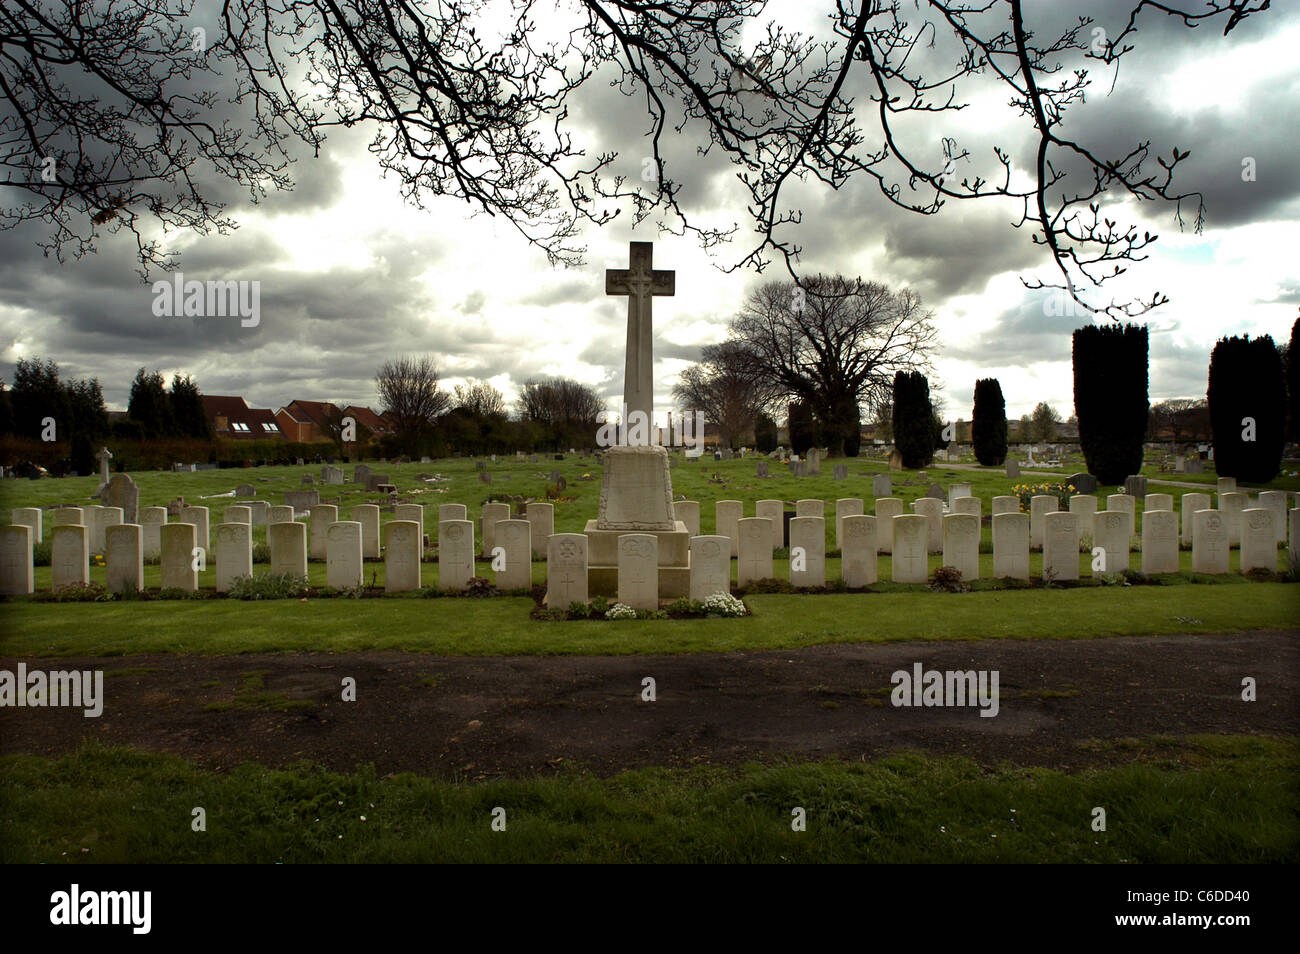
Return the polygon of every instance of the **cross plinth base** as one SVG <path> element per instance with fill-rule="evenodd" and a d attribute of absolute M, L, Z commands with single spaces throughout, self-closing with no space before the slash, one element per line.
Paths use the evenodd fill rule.
<path fill-rule="evenodd" d="M 618 538 L 628 533 L 648 533 L 658 538 L 658 590 L 660 601 L 690 596 L 690 583 L 689 532 L 682 521 L 674 521 L 674 530 L 600 530 L 597 520 L 588 520 L 584 531 L 588 538 L 588 580 L 589 596 L 616 597 L 618 592 Z"/>

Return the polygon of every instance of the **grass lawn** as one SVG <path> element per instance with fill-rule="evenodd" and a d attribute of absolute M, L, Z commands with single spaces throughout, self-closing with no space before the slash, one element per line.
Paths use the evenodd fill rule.
<path fill-rule="evenodd" d="M 672 653 L 787 648 L 827 643 L 1000 638 L 1078 638 L 1293 627 L 1300 612 L 1300 589 L 1293 584 L 1237 582 L 1233 585 L 1098 586 L 1069 589 L 1005 590 L 950 594 L 924 591 L 806 595 L 765 594 L 746 597 L 752 616 L 736 619 L 541 622 L 528 619 L 532 601 L 518 596 L 487 599 L 447 598 L 324 599 L 244 602 L 225 600 L 44 604 L 15 601 L 5 607 L 0 652 L 6 655 L 126 655 L 136 653 L 228 654 L 289 651 L 343 652 L 376 649 L 471 655 Z"/>
<path fill-rule="evenodd" d="M 556 776 L 459 784 L 404 774 L 380 778 L 371 768 L 336 774 L 306 765 L 276 772 L 248 762 L 225 775 L 203 770 L 179 758 L 88 746 L 67 757 L 8 756 L 0 760 L 0 863 L 547 862 L 1033 862 L 1160 863 L 1295 862 L 1300 848 L 1294 784 L 1298 745 L 1291 739 L 1204 736 L 1182 743 L 1160 738 L 1114 742 L 1118 765 L 1071 774 L 1043 768 L 986 770 L 967 760 L 903 754 L 868 764 L 812 763 L 635 770 L 600 779 L 573 768 Z M 1106 809 L 1106 831 L 1092 831 L 1093 808 Z M 195 807 L 206 811 L 206 831 L 191 830 Z M 805 810 L 806 831 L 791 830 L 796 807 Z M 505 832 L 492 830 L 493 809 L 504 809 Z"/>

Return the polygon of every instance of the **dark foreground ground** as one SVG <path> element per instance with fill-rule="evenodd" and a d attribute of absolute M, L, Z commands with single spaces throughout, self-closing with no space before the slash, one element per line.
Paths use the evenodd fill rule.
<path fill-rule="evenodd" d="M 104 669 L 106 703 L 102 717 L 87 720 L 78 709 L 0 708 L 0 753 L 63 754 L 85 739 L 182 756 L 219 771 L 250 760 L 278 768 L 303 758 L 342 772 L 370 762 L 381 772 L 409 771 L 435 777 L 478 779 L 536 774 L 577 765 L 603 775 L 631 767 L 723 764 L 784 758 L 861 760 L 904 749 L 970 757 L 984 764 L 1046 765 L 1065 770 L 1106 763 L 1117 757 L 1113 740 L 1157 735 L 1226 734 L 1293 735 L 1300 725 L 1300 630 L 1221 635 L 830 646 L 791 651 L 624 657 L 448 657 L 403 653 L 21 658 L 31 670 Z M 926 669 L 1000 671 L 1000 710 L 995 718 L 981 718 L 977 708 L 896 708 L 890 703 L 891 674 L 918 662 Z M 356 702 L 341 701 L 343 678 L 356 679 Z M 1256 679 L 1257 702 L 1242 701 L 1242 680 Z M 654 678 L 657 701 L 641 701 L 645 677 Z M 14 671 L 20 659 L 2 657 L 0 668 Z"/>

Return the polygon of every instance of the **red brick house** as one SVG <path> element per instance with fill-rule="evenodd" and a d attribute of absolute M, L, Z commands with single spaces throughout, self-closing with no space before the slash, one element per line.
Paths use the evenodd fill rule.
<path fill-rule="evenodd" d="M 225 439 L 280 439 L 284 436 L 275 416 L 269 409 L 249 408 L 242 397 L 234 396 L 202 395 L 205 413 L 217 438 Z"/>
<path fill-rule="evenodd" d="M 333 403 L 298 400 L 294 400 L 274 413 L 275 419 L 287 440 L 301 442 L 311 442 L 332 440 L 331 425 L 336 425 L 343 414 Z"/>

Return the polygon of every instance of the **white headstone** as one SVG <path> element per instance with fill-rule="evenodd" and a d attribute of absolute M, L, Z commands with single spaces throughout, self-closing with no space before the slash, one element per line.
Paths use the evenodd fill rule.
<path fill-rule="evenodd" d="M 1193 572 L 1200 574 L 1225 574 L 1229 572 L 1229 542 L 1227 524 L 1221 511 L 1208 509 L 1193 512 Z"/>
<path fill-rule="evenodd" d="M 1079 579 L 1079 515 L 1063 512 L 1047 512 L 1043 519 L 1043 578 L 1061 581 Z"/>
<path fill-rule="evenodd" d="M 269 502 L 262 500 L 250 500 L 245 503 L 251 514 L 251 524 L 254 526 L 264 526 L 268 523 L 270 508 Z"/>
<path fill-rule="evenodd" d="M 195 550 L 200 547 L 206 551 L 207 547 L 199 543 L 198 528 L 194 522 L 182 520 L 159 527 L 161 556 L 161 589 L 177 588 L 188 591 L 198 590 L 198 574 L 195 568 Z M 195 508 L 203 511 L 202 517 L 206 520 L 207 508 Z"/>
<path fill-rule="evenodd" d="M 424 507 L 420 504 L 397 504 L 394 508 L 394 521 L 411 521 L 417 523 L 420 540 L 419 551 L 423 554 L 424 518 Z"/>
<path fill-rule="evenodd" d="M 841 550 L 843 538 L 842 531 L 843 521 L 846 516 L 861 515 L 865 514 L 864 501 L 860 498 L 838 498 L 836 502 L 835 549 Z"/>
<path fill-rule="evenodd" d="M 847 586 L 857 588 L 877 582 L 877 518 L 869 515 L 848 515 L 842 521 L 841 576 Z"/>
<path fill-rule="evenodd" d="M 957 500 L 971 496 L 971 484 L 967 482 L 963 483 L 954 483 L 949 486 L 948 497 L 949 511 L 958 512 L 956 506 Z"/>
<path fill-rule="evenodd" d="M 994 514 L 992 519 L 993 553 L 993 577 L 1000 579 L 1009 578 L 1029 580 L 1030 515 L 1017 512 Z"/>
<path fill-rule="evenodd" d="M 510 518 L 511 514 L 509 505 L 505 503 L 493 502 L 485 502 L 482 506 L 481 521 L 482 549 L 481 554 L 484 558 L 490 558 L 492 554 L 492 549 L 496 546 L 495 527 L 497 523 Z"/>
<path fill-rule="evenodd" d="M 329 524 L 325 531 L 326 545 L 327 587 L 340 590 L 362 586 L 363 577 L 362 554 L 363 547 L 361 523 L 354 521 L 337 521 Z"/>
<path fill-rule="evenodd" d="M 1135 508 L 1136 498 L 1128 494 L 1113 494 L 1107 496 L 1107 511 L 1119 511 L 1127 515 L 1127 524 L 1130 537 L 1136 532 L 1136 512 Z"/>
<path fill-rule="evenodd" d="M 26 595 L 34 592 L 34 577 L 32 528 L 22 523 L 0 527 L 0 595 Z"/>
<path fill-rule="evenodd" d="M 618 537 L 617 589 L 619 602 L 636 609 L 654 610 L 658 608 L 658 538 L 652 534 L 628 533 Z"/>
<path fill-rule="evenodd" d="M 532 551 L 534 556 L 544 558 L 548 556 L 548 538 L 554 533 L 554 504 L 539 502 L 531 502 L 526 505 L 526 518 L 532 527 L 531 531 Z"/>
<path fill-rule="evenodd" d="M 369 504 L 361 504 L 353 507 L 352 514 L 353 520 L 361 525 L 362 533 L 362 547 L 363 559 L 377 560 L 380 556 L 380 509 L 377 505 Z"/>
<path fill-rule="evenodd" d="M 1237 491 L 1236 477 L 1219 477 L 1217 480 L 1217 493 L 1221 495 L 1223 494 Z"/>
<path fill-rule="evenodd" d="M 743 587 L 758 580 L 774 578 L 771 520 L 756 517 L 739 519 L 737 527 L 738 531 L 739 551 L 737 563 L 737 585 Z"/>
<path fill-rule="evenodd" d="M 1077 494 L 1071 496 L 1069 500 L 1069 512 L 1078 515 L 1082 524 L 1086 526 L 1091 526 L 1092 515 L 1098 512 L 1098 500 L 1095 494 L 1081 495 Z"/>
<path fill-rule="evenodd" d="M 1020 497 L 1012 495 L 997 495 L 992 498 L 991 505 L 991 515 L 996 516 L 1000 514 L 1011 514 L 1020 513 Z"/>
<path fill-rule="evenodd" d="M 290 521 L 272 521 L 267 528 L 267 536 L 270 553 L 270 572 L 276 575 L 290 575 L 300 578 L 308 577 L 307 558 L 307 524 Z"/>
<path fill-rule="evenodd" d="M 929 520 L 924 514 L 902 514 L 892 518 L 892 538 L 891 580 L 896 583 L 924 583 L 928 580 Z"/>
<path fill-rule="evenodd" d="M 206 551 L 210 545 L 210 517 L 209 508 L 205 506 L 191 506 L 187 505 L 182 508 L 178 522 L 192 524 L 195 528 L 195 545 L 201 547 Z"/>
<path fill-rule="evenodd" d="M 475 551 L 474 522 L 467 519 L 440 520 L 438 536 L 439 587 L 444 590 L 461 590 L 466 588 L 469 582 L 475 575 L 474 555 Z"/>
<path fill-rule="evenodd" d="M 971 496 L 964 496 L 956 499 L 953 505 L 952 512 L 960 514 L 966 514 L 971 515 L 982 521 L 982 502 L 980 498 Z"/>
<path fill-rule="evenodd" d="M 451 520 L 464 520 L 468 519 L 468 515 L 467 506 L 463 504 L 444 504 L 439 506 L 439 523 Z"/>
<path fill-rule="evenodd" d="M 40 508 L 14 508 L 11 515 L 11 521 L 13 525 L 26 526 L 32 531 L 31 538 L 33 544 L 43 542 L 43 527 L 42 512 Z"/>
<path fill-rule="evenodd" d="M 702 601 L 717 593 L 729 594 L 731 574 L 730 538 L 718 535 L 697 536 L 690 538 L 690 599 Z"/>
<path fill-rule="evenodd" d="M 796 501 L 795 510 L 796 517 L 824 517 L 825 511 L 825 504 L 823 500 L 819 499 L 804 498 Z"/>
<path fill-rule="evenodd" d="M 928 531 L 928 547 L 930 552 L 937 553 L 942 551 L 942 524 L 944 501 L 938 498 L 930 497 L 923 497 L 913 502 L 913 508 L 915 513 L 926 518 Z"/>
<path fill-rule="evenodd" d="M 1258 508 L 1272 510 L 1274 517 L 1273 525 L 1277 536 L 1275 544 L 1283 544 L 1287 539 L 1287 512 L 1288 496 L 1285 491 L 1261 491 L 1258 496 Z"/>
<path fill-rule="evenodd" d="M 738 556 L 738 538 L 737 523 L 744 516 L 743 512 L 744 508 L 743 502 L 735 500 L 718 500 L 715 504 L 715 519 L 716 535 L 728 537 L 731 541 L 731 555 Z"/>
<path fill-rule="evenodd" d="M 1144 512 L 1157 511 L 1173 511 L 1173 497 L 1171 494 L 1159 493 L 1148 493 L 1144 499 Z"/>
<path fill-rule="evenodd" d="M 293 522 L 295 518 L 295 512 L 293 506 L 281 505 L 277 505 L 269 507 L 267 524 L 268 526 L 279 523 L 289 522 Z"/>
<path fill-rule="evenodd" d="M 237 505 L 226 508 L 223 517 L 223 522 L 227 524 L 237 523 L 251 525 L 252 521 L 252 512 L 249 507 L 241 505 Z"/>
<path fill-rule="evenodd" d="M 1172 511 L 1155 510 L 1146 512 L 1143 519 L 1141 565 L 1143 575 L 1179 573 L 1179 526 L 1178 515 Z"/>
<path fill-rule="evenodd" d="M 1092 516 L 1092 545 L 1094 550 L 1099 549 L 1103 550 L 1101 569 L 1094 571 L 1094 575 L 1105 573 L 1119 573 L 1130 568 L 1130 539 L 1128 517 L 1123 511 L 1097 511 Z M 1089 567 L 1093 566 L 1097 561 L 1090 558 Z"/>
<path fill-rule="evenodd" d="M 876 536 L 878 549 L 881 553 L 892 553 L 893 538 L 892 519 L 904 513 L 903 501 L 899 498 L 887 497 L 875 499 L 875 515 L 877 519 L 877 532 Z"/>
<path fill-rule="evenodd" d="M 1241 542 L 1241 513 L 1249 505 L 1249 495 L 1245 493 L 1233 492 L 1226 492 L 1219 495 L 1219 510 L 1224 514 L 1224 521 L 1227 528 L 1230 547 L 1239 547 Z"/>
<path fill-rule="evenodd" d="M 423 535 L 421 523 L 413 520 L 395 519 L 384 526 L 385 592 L 403 592 L 417 590 L 421 587 L 421 558 L 423 547 Z"/>
<path fill-rule="evenodd" d="M 56 526 L 52 532 L 51 552 L 52 588 L 57 588 L 68 585 L 83 585 L 89 582 L 89 529 L 81 525 L 65 524 Z"/>
<path fill-rule="evenodd" d="M 1184 546 L 1190 547 L 1193 539 L 1194 521 L 1194 515 L 1197 510 L 1212 510 L 1212 501 L 1209 494 L 1192 492 L 1183 494 L 1181 500 L 1181 541 Z"/>
<path fill-rule="evenodd" d="M 1277 571 L 1277 544 L 1275 526 L 1275 515 L 1272 510 L 1263 508 L 1249 508 L 1241 511 L 1241 543 L 1239 571 L 1246 574 L 1253 569 L 1263 569 L 1272 573 Z"/>
<path fill-rule="evenodd" d="M 216 558 L 216 591 L 228 592 L 237 577 L 251 577 L 253 572 L 252 553 L 252 532 L 251 523 L 240 522 L 219 523 L 214 530 Z"/>
<path fill-rule="evenodd" d="M 310 507 L 308 524 L 309 530 L 309 555 L 312 560 L 327 560 L 328 552 L 328 542 L 327 537 L 328 527 L 338 521 L 338 506 L 328 504 L 317 504 Z"/>
<path fill-rule="evenodd" d="M 774 499 L 764 499 L 756 502 L 755 507 L 756 517 L 768 519 L 772 526 L 772 545 L 775 550 L 785 547 L 784 501 Z"/>
<path fill-rule="evenodd" d="M 790 583 L 797 587 L 820 587 L 825 585 L 825 539 L 826 535 L 825 520 L 821 515 L 816 516 L 796 517 L 790 521 L 789 536 L 790 564 Z"/>
<path fill-rule="evenodd" d="M 979 579 L 979 557 L 980 523 L 978 517 L 970 514 L 954 513 L 946 515 L 943 519 L 943 565 L 955 568 L 961 573 L 962 580 L 967 581 Z"/>
<path fill-rule="evenodd" d="M 1030 535 L 1031 548 L 1043 548 L 1045 538 L 1045 516 L 1050 513 L 1059 512 L 1059 501 L 1057 497 L 1049 495 L 1033 495 L 1030 501 Z"/>
<path fill-rule="evenodd" d="M 57 508 L 54 513 L 54 522 L 56 526 L 61 525 L 85 525 L 85 514 L 82 507 L 68 507 Z"/>
<path fill-rule="evenodd" d="M 167 522 L 167 511 L 165 507 L 156 506 L 141 508 L 140 513 L 141 538 L 142 552 L 145 557 L 157 557 L 161 551 L 159 528 Z"/>
<path fill-rule="evenodd" d="M 106 532 L 106 588 L 113 593 L 120 593 L 124 590 L 139 591 L 144 589 L 142 527 L 138 524 L 125 523 L 107 527 Z"/>
<path fill-rule="evenodd" d="M 676 519 L 683 522 L 690 536 L 700 536 L 700 502 L 683 500 L 674 502 Z"/>
<path fill-rule="evenodd" d="M 586 603 L 588 599 L 588 537 L 582 533 L 551 534 L 547 542 L 547 606 L 554 609 L 567 610 L 572 602 Z"/>
<path fill-rule="evenodd" d="M 496 570 L 496 586 L 502 590 L 526 589 L 532 586 L 531 569 L 531 522 L 525 519 L 509 519 L 495 522 L 494 549 L 499 548 L 503 553 L 494 555 L 494 559 L 504 558 L 504 568 Z"/>

